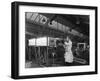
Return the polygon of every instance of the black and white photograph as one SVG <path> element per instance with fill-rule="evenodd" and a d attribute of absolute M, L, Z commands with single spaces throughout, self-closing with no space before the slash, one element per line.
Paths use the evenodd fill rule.
<path fill-rule="evenodd" d="M 17 2 L 13 2 L 12 5 L 12 58 L 12 64 L 12 68 L 11 75 L 12 73 L 12 78 L 16 79 L 33 78 L 49 77 L 62 76 L 82 75 L 91 74 L 97 74 L 97 7 L 92 6 L 66 5 L 57 4 L 39 3 Z"/>
<path fill-rule="evenodd" d="M 64 14 L 59 14 L 45 13 L 29 12 L 25 12 L 25 67 L 28 68 L 48 67 L 52 67 L 69 66 L 76 66 L 89 65 L 89 57 L 90 53 L 89 47 L 90 49 L 89 36 L 89 27 L 90 29 L 89 15 L 82 15 Z"/>

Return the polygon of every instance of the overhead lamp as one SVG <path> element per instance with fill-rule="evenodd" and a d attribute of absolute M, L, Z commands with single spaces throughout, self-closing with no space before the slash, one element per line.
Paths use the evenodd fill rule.
<path fill-rule="evenodd" d="M 50 22 L 50 25 L 52 25 L 52 22 Z"/>
<path fill-rule="evenodd" d="M 52 21 L 56 19 L 57 17 L 57 15 L 54 15 L 50 20 L 50 25 L 52 25 Z"/>
<path fill-rule="evenodd" d="M 45 17 L 44 19 L 43 17 L 42 22 L 46 22 Z"/>

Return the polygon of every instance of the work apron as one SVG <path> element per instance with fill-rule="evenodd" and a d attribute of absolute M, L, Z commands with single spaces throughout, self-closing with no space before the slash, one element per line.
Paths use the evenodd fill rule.
<path fill-rule="evenodd" d="M 66 45 L 65 50 L 65 55 L 64 53 L 65 62 L 72 63 L 73 61 L 73 55 L 71 50 L 72 44 L 71 40 L 69 43 L 65 42 L 65 47 Z"/>

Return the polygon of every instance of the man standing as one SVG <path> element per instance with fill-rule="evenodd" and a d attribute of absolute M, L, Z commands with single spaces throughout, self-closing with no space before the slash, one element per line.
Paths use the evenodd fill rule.
<path fill-rule="evenodd" d="M 61 40 L 56 42 L 57 44 L 56 53 L 58 57 L 59 60 L 60 58 L 61 64 L 62 65 L 64 65 L 65 62 L 64 57 L 65 50 L 63 45 L 64 45 L 63 41 L 62 42 Z"/>
<path fill-rule="evenodd" d="M 65 52 L 64 57 L 65 61 L 65 65 L 71 65 L 73 62 L 73 56 L 71 48 L 72 48 L 72 42 L 69 37 L 66 37 L 64 44 Z"/>

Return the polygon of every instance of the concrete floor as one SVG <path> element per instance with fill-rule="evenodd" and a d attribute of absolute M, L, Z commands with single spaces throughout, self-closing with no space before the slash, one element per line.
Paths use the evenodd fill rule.
<path fill-rule="evenodd" d="M 34 59 L 31 61 L 26 61 L 25 66 L 25 68 L 33 68 L 46 67 L 56 67 L 65 66 L 63 65 L 62 65 L 61 61 L 57 59 L 52 60 L 54 59 L 49 59 L 48 61 L 48 65 L 45 63 L 38 64 Z M 79 66 L 82 65 L 80 66 L 85 65 L 90 65 L 88 64 L 83 64 L 79 62 L 74 60 L 73 64 L 69 66 Z"/>

